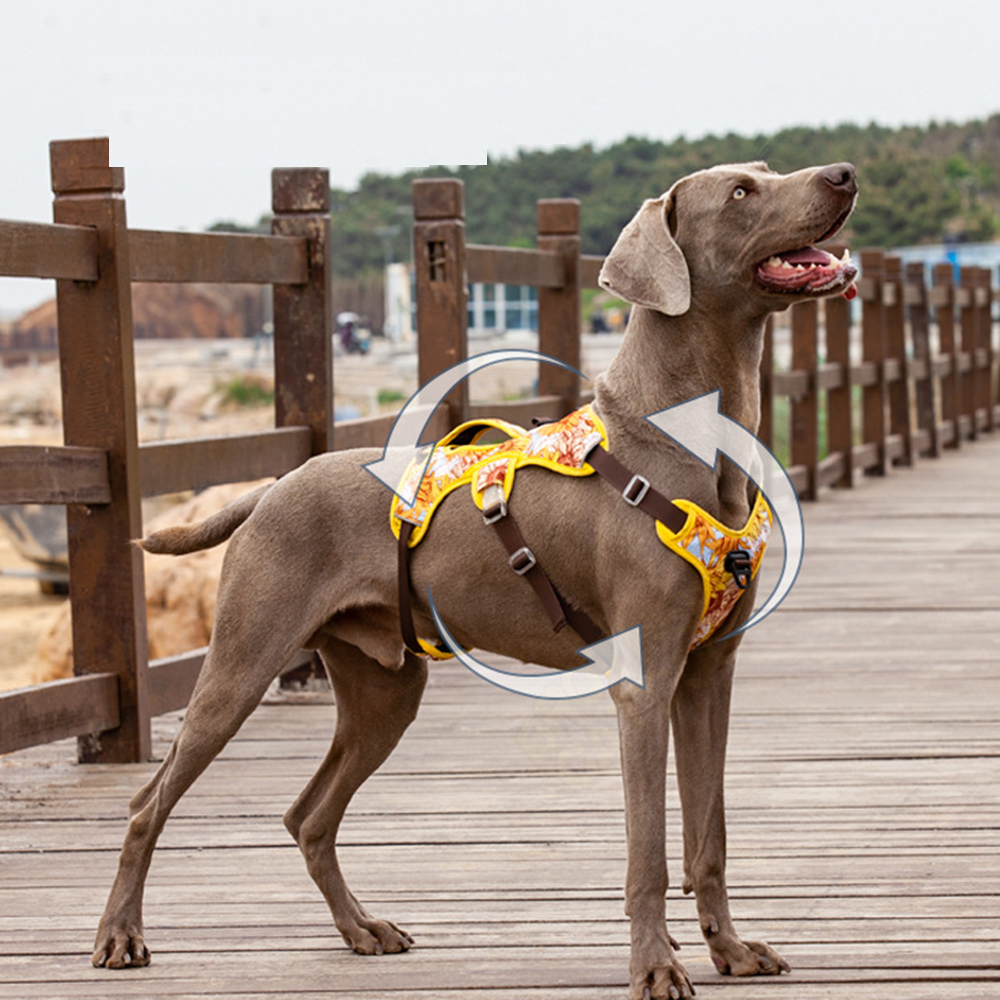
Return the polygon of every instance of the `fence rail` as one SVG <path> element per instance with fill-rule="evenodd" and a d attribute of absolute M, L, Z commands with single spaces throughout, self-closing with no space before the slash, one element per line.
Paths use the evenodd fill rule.
<path fill-rule="evenodd" d="M 0 753 L 76 735 L 81 761 L 135 761 L 149 756 L 151 717 L 186 705 L 205 651 L 148 662 L 141 555 L 129 541 L 142 533 L 140 498 L 287 473 L 313 455 L 334 448 L 384 445 L 394 415 L 333 424 L 328 175 L 326 170 L 275 170 L 272 175 L 272 235 L 198 234 L 129 230 L 125 221 L 124 172 L 110 166 L 107 139 L 52 143 L 54 225 L 0 220 L 0 276 L 56 278 L 65 447 L 0 447 L 0 502 L 67 504 L 75 678 L 0 695 Z M 1000 416 L 992 279 L 987 269 L 936 267 L 929 286 L 919 265 L 903 270 L 897 258 L 875 250 L 862 252 L 859 305 L 836 299 L 794 305 L 787 326 L 769 325 L 761 373 L 763 442 L 786 451 L 790 474 L 801 496 L 814 499 L 827 487 L 851 488 L 863 474 L 885 475 L 895 466 L 939 455 L 995 430 Z M 262 433 L 139 445 L 137 439 L 130 284 L 142 281 L 248 282 L 274 285 L 276 428 Z M 468 356 L 466 287 L 472 281 L 535 285 L 538 289 L 539 351 L 581 369 L 581 289 L 596 288 L 602 257 L 580 254 L 580 204 L 572 199 L 540 199 L 536 250 L 465 244 L 464 187 L 456 180 L 419 180 L 413 190 L 420 385 Z M 577 405 L 583 394 L 578 375 L 557 365 L 539 364 L 537 397 L 527 401 L 472 406 L 463 382 L 432 415 L 426 435 L 436 439 L 461 420 L 489 413 L 526 424 L 531 416 L 559 417 Z M 788 335 L 791 369 L 775 371 L 777 340 Z"/>

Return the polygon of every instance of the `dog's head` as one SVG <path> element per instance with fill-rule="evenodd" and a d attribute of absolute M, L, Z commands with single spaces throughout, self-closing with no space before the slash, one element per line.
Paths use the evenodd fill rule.
<path fill-rule="evenodd" d="M 855 204 L 858 188 L 854 167 L 846 163 L 810 168 L 785 175 L 774 173 L 763 162 L 714 167 L 685 177 L 659 198 L 646 201 L 620 236 L 605 261 L 599 280 L 602 287 L 627 301 L 675 316 L 688 311 L 695 290 L 702 308 L 717 304 L 730 307 L 737 298 L 764 312 L 782 310 L 797 299 L 842 294 L 853 298 L 856 270 L 847 253 L 841 258 L 815 246 L 833 237 L 843 227 Z"/>

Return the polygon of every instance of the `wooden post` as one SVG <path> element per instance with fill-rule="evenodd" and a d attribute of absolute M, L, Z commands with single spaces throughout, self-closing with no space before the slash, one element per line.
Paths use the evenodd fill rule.
<path fill-rule="evenodd" d="M 844 457 L 840 475 L 833 485 L 839 488 L 851 488 L 855 484 L 853 455 L 854 431 L 850 345 L 851 304 L 840 296 L 824 300 L 826 348 L 827 363 L 837 365 L 841 373 L 841 384 L 827 393 L 827 450 L 829 455 L 839 454 Z"/>
<path fill-rule="evenodd" d="M 960 286 L 964 293 L 960 310 L 961 355 L 960 364 L 963 370 L 960 377 L 961 391 L 961 421 L 965 436 L 974 441 L 979 435 L 976 407 L 976 389 L 975 385 L 976 357 L 977 311 L 975 304 L 976 269 L 972 267 L 961 267 L 960 272 Z"/>
<path fill-rule="evenodd" d="M 773 316 L 769 314 L 765 323 L 760 373 L 760 421 L 756 436 L 772 453 L 774 449 L 773 414 L 774 359 L 773 354 Z"/>
<path fill-rule="evenodd" d="M 997 404 L 1000 400 L 1000 382 L 996 368 L 997 352 L 993 336 L 992 304 L 993 298 L 992 271 L 988 268 L 982 268 L 982 286 L 985 291 L 986 304 L 984 310 L 984 330 L 986 357 L 985 396 L 988 415 L 988 428 L 992 432 L 1000 428 L 1000 408 Z"/>
<path fill-rule="evenodd" d="M 414 230 L 414 254 L 416 277 L 418 355 L 418 382 L 421 387 L 437 374 L 467 358 L 467 282 L 465 252 L 464 185 L 459 179 L 417 180 L 413 182 Z M 454 426 L 468 418 L 469 407 L 468 382 L 464 379 L 447 397 L 450 425 Z"/>
<path fill-rule="evenodd" d="M 328 170 L 323 169 L 285 169 L 272 171 L 272 232 L 277 235 L 305 237 L 308 241 L 309 274 L 305 285 L 274 285 L 275 418 L 277 427 L 308 426 L 312 432 L 312 454 L 318 454 L 333 448 L 332 305 L 330 295 L 329 233 L 330 229 L 330 191 Z"/>
<path fill-rule="evenodd" d="M 925 369 L 916 376 L 914 390 L 917 428 L 927 437 L 926 453 L 932 457 L 940 457 L 940 442 L 936 418 L 935 383 L 933 375 L 933 359 L 929 333 L 930 329 L 924 264 L 918 260 L 908 263 L 905 272 L 905 286 L 909 307 L 909 321 L 915 362 Z M 914 447 L 914 455 L 920 451 L 919 447 Z"/>
<path fill-rule="evenodd" d="M 580 202 L 576 199 L 542 199 L 537 202 L 537 249 L 558 253 L 563 261 L 565 280 L 561 288 L 539 288 L 538 295 L 539 353 L 557 358 L 580 370 L 582 321 L 580 271 Z M 579 407 L 580 379 L 574 372 L 552 364 L 541 363 L 539 367 L 538 392 L 540 396 L 555 395 L 562 398 L 564 409 L 569 412 Z"/>
<path fill-rule="evenodd" d="M 992 365 L 993 360 L 991 328 L 992 322 L 992 298 L 991 275 L 989 268 L 979 266 L 975 269 L 975 305 L 976 315 L 975 362 L 974 377 L 976 390 L 975 401 L 978 421 L 982 431 L 989 432 L 995 429 L 995 417 L 991 403 Z"/>
<path fill-rule="evenodd" d="M 865 290 L 862 307 L 862 347 L 863 361 L 875 366 L 876 382 L 864 386 L 862 398 L 862 424 L 864 444 L 876 447 L 877 464 L 868 468 L 869 473 L 883 475 L 888 471 L 887 440 L 887 388 L 884 364 L 886 355 L 883 292 L 883 253 L 879 250 L 864 250 L 860 257 Z"/>
<path fill-rule="evenodd" d="M 74 671 L 78 676 L 104 672 L 115 672 L 119 681 L 120 726 L 116 729 L 78 739 L 80 762 L 120 763 L 147 760 L 151 753 L 150 724 L 146 691 L 148 660 L 142 554 L 131 542 L 142 534 L 136 415 L 130 270 L 123 169 L 110 167 L 108 139 L 53 142 L 50 147 L 55 222 L 94 227 L 98 243 L 99 279 L 93 282 L 57 281 L 57 304 L 65 445 L 106 449 L 111 499 L 109 505 L 70 505 L 67 512 Z"/>
<path fill-rule="evenodd" d="M 961 388 L 960 365 L 961 352 L 955 325 L 954 270 L 951 264 L 945 263 L 934 266 L 933 283 L 939 297 L 934 309 L 939 332 L 940 353 L 949 359 L 949 371 L 940 381 L 942 434 L 948 436 L 948 447 L 955 449 L 961 448 Z"/>
<path fill-rule="evenodd" d="M 978 323 L 976 304 L 976 267 L 964 267 L 959 269 L 959 285 L 963 291 L 959 321 L 961 325 L 962 347 L 961 365 L 962 369 L 962 424 L 965 429 L 965 435 L 974 442 L 979 436 L 979 422 L 976 418 L 976 335 Z"/>
<path fill-rule="evenodd" d="M 897 458 L 896 464 L 912 465 L 914 460 L 912 436 L 911 407 L 912 392 L 907 367 L 907 354 L 905 330 L 905 315 L 904 288 L 901 258 L 887 255 L 884 259 L 884 297 L 888 299 L 884 311 L 886 355 L 898 369 L 898 377 L 888 383 L 889 434 L 902 439 L 902 455 Z"/>
<path fill-rule="evenodd" d="M 819 441 L 819 417 L 817 383 L 818 371 L 818 303 L 814 300 L 796 303 L 791 310 L 792 361 L 792 371 L 805 371 L 808 376 L 808 387 L 804 396 L 793 398 L 791 402 L 791 433 L 790 460 L 792 466 L 804 465 L 807 472 L 807 485 L 801 495 L 803 499 L 817 500 L 818 488 Z"/>

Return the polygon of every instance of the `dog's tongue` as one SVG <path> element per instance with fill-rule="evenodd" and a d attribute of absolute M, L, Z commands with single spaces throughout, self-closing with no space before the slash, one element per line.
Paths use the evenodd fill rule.
<path fill-rule="evenodd" d="M 824 266 L 830 262 L 830 254 L 814 247 L 806 247 L 796 250 L 783 252 L 777 255 L 779 259 L 792 266 L 801 265 L 806 266 L 813 264 Z M 844 298 L 849 301 L 855 298 L 858 293 L 856 283 L 852 282 L 842 294 Z"/>

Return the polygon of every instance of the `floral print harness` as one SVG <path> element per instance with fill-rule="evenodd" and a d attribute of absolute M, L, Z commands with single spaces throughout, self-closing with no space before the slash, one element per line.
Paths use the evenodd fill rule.
<path fill-rule="evenodd" d="M 560 420 L 527 430 L 502 420 L 482 420 L 461 424 L 435 445 L 422 451 L 404 473 L 390 512 L 391 529 L 398 540 L 403 535 L 402 549 L 414 548 L 426 534 L 437 506 L 448 494 L 468 484 L 477 506 L 490 523 L 505 516 L 517 469 L 526 465 L 540 466 L 567 476 L 607 475 L 602 466 L 610 460 L 606 428 L 590 403 Z M 684 523 L 676 531 L 659 519 L 655 521 L 657 538 L 697 570 L 703 582 L 703 611 L 690 648 L 701 645 L 717 631 L 759 568 L 773 524 L 772 512 L 760 492 L 745 526 L 737 531 L 729 528 L 688 500 L 666 501 L 680 512 L 673 523 Z M 635 475 L 622 492 L 628 502 L 636 506 L 650 489 L 646 481 Z M 441 659 L 452 654 L 418 637 L 419 652 Z M 483 437 L 499 430 L 509 438 L 499 443 L 481 443 Z M 638 480 L 643 485 L 638 492 L 628 493 Z M 412 504 L 401 498 L 413 496 Z M 591 457 L 598 469 L 587 462 Z"/>

